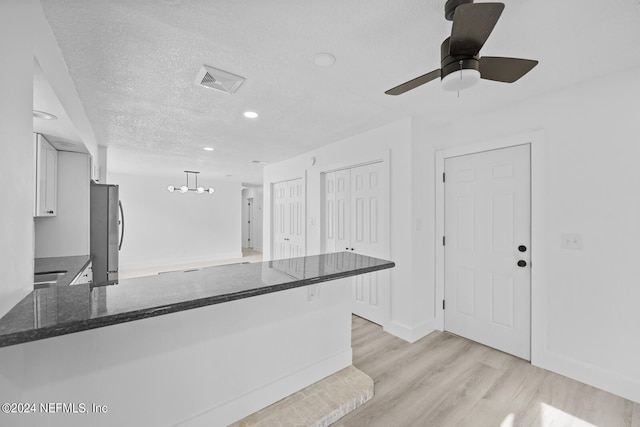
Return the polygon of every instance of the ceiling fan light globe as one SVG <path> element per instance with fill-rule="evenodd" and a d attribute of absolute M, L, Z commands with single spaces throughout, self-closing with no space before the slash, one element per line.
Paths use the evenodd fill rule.
<path fill-rule="evenodd" d="M 461 91 L 469 88 L 477 84 L 481 77 L 480 71 L 473 69 L 463 69 L 454 71 L 442 78 L 442 89 L 449 91 Z"/>

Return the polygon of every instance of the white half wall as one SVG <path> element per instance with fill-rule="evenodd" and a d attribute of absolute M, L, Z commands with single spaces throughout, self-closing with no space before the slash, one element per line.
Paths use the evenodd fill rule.
<path fill-rule="evenodd" d="M 309 302 L 307 286 L 239 300 L 27 343 L 0 349 L 0 402 L 37 402 L 38 414 L 0 414 L 0 425 L 15 426 L 226 426 L 352 364 L 351 338 L 350 283 L 349 278 L 320 283 L 317 298 Z M 39 404 L 50 402 L 84 404 L 89 413 L 41 413 Z M 90 413 L 91 403 L 108 407 L 105 414 Z"/>
<path fill-rule="evenodd" d="M 211 260 L 241 257 L 241 192 L 239 183 L 217 182 L 207 179 L 205 174 L 201 174 L 200 181 L 203 185 L 214 187 L 216 191 L 213 195 L 190 192 L 186 194 L 169 193 L 166 188 L 169 184 L 177 185 L 185 182 L 185 174 L 175 174 L 164 176 L 146 176 L 122 174 L 109 172 L 109 183 L 119 185 L 120 197 L 124 208 L 125 224 L 125 235 L 120 257 L 120 270 L 162 266 Z"/>
<path fill-rule="evenodd" d="M 33 97 L 34 27 L 31 18 L 40 6 L 33 0 L 3 0 L 0 4 L 0 28 L 2 32 L 0 39 L 0 56 L 2 63 L 0 70 L 0 145 L 2 151 L 0 158 L 0 178 L 3 184 L 0 194 L 3 201 L 0 211 L 0 264 L 2 268 L 2 277 L 0 281 L 0 317 L 4 314 L 33 289 L 34 226 L 33 221 L 34 192 L 33 145 Z"/>

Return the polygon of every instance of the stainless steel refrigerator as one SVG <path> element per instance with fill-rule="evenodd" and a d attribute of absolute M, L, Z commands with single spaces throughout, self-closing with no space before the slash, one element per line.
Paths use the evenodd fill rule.
<path fill-rule="evenodd" d="M 92 181 L 90 187 L 90 249 L 92 261 L 93 277 L 93 282 L 98 285 L 116 284 L 118 279 L 119 250 L 122 246 L 124 234 L 124 219 L 122 205 L 119 199 L 119 186 L 109 184 L 98 184 Z"/>

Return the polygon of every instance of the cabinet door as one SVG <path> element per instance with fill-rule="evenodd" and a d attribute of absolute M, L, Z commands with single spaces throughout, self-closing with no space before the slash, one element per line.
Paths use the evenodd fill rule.
<path fill-rule="evenodd" d="M 55 216 L 57 209 L 57 150 L 52 146 L 40 135 L 38 135 L 36 146 L 36 216 Z"/>

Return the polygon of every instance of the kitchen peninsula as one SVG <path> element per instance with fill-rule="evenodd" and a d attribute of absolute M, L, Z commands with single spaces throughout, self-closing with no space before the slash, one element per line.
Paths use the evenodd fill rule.
<path fill-rule="evenodd" d="M 368 273 L 379 274 L 394 266 L 392 262 L 346 252 L 248 264 L 237 264 L 123 280 L 112 286 L 82 285 L 36 289 L 0 320 L 0 357 L 0 391 L 3 402 L 56 402 L 107 405 L 109 414 L 91 415 L 90 425 L 227 425 L 351 364 L 351 276 Z M 33 425 L 33 421 L 53 421 L 50 414 L 2 414 L 13 425 Z M 66 425 L 87 425 L 87 414 L 52 414 Z"/>

